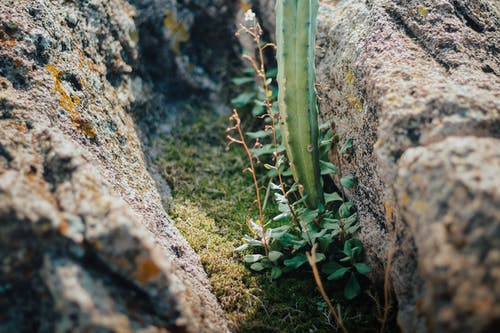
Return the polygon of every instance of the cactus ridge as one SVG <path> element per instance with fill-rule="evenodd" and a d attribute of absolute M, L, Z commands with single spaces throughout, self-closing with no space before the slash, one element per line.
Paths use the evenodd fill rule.
<path fill-rule="evenodd" d="M 292 169 L 295 181 L 301 185 L 303 195 L 306 195 L 306 203 L 311 208 L 316 208 L 319 204 L 324 202 L 319 164 L 318 145 L 318 115 L 315 87 L 315 76 L 314 55 L 316 28 L 316 19 L 319 5 L 317 0 L 278 0 L 276 4 L 276 38 L 277 42 L 278 82 L 279 89 L 278 98 L 280 117 L 280 125 L 283 141 Z"/>

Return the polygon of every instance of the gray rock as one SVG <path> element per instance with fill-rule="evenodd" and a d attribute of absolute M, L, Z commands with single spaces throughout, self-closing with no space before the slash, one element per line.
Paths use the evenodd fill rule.
<path fill-rule="evenodd" d="M 145 66 L 147 39 L 161 35 L 169 43 L 172 37 L 162 23 L 166 16 L 166 7 L 150 16 L 147 9 L 116 0 L 98 1 L 7 0 L 0 3 L 0 332 L 63 332 L 67 331 L 158 332 L 227 332 L 225 319 L 196 255 L 176 229 L 164 210 L 158 188 L 162 190 L 163 200 L 168 194 L 165 184 L 153 179 L 146 166 L 150 157 L 140 138 L 147 137 L 136 129 L 147 129 L 148 114 L 165 101 L 173 82 L 164 79 L 162 87 L 151 76 L 152 68 Z M 175 2 L 155 1 L 156 6 L 171 6 L 172 10 L 188 10 Z M 178 55 L 170 48 L 159 51 L 172 64 Z M 153 37 L 142 29 L 148 20 L 159 29 Z M 212 83 L 220 79 L 213 72 L 204 76 Z M 215 87 L 200 87 L 208 95 L 216 91 Z M 191 76 L 177 81 L 187 87 Z M 197 19 L 208 14 L 201 9 Z M 211 8 L 222 3 L 214 1 Z"/>
<path fill-rule="evenodd" d="M 500 186 L 499 177 L 500 168 L 500 140 L 493 138 L 467 137 L 450 137 L 438 142 L 422 147 L 408 149 L 399 161 L 397 180 L 395 186 L 398 201 L 402 214 L 402 220 L 408 224 L 418 249 L 418 268 L 425 282 L 421 310 L 424 314 L 430 327 L 437 332 L 492 332 L 498 328 L 500 315 Z"/>
<path fill-rule="evenodd" d="M 452 197 L 459 196 L 463 188 L 459 185 L 465 176 L 453 171 L 447 159 L 462 151 L 463 164 L 470 165 L 469 173 L 489 178 L 489 184 L 500 185 L 498 155 L 490 151 L 500 135 L 500 88 L 498 46 L 500 35 L 498 30 L 499 10 L 497 2 L 432 0 L 421 2 L 397 0 L 387 1 L 327 1 L 320 7 L 317 58 L 317 86 L 323 121 L 333 121 L 342 140 L 355 139 L 352 154 L 342 160 L 344 173 L 355 174 L 359 185 L 348 193 L 358 207 L 362 229 L 359 236 L 366 245 L 368 258 L 373 269 L 372 279 L 380 282 L 387 262 L 387 253 L 394 249 L 391 276 L 399 307 L 398 321 L 404 332 L 487 332 L 498 325 L 498 264 L 494 259 L 498 250 L 498 191 L 476 185 L 469 187 L 470 201 L 449 202 Z M 479 247 L 472 245 L 456 247 L 443 235 L 433 235 L 434 228 L 441 230 L 451 229 L 468 244 L 475 237 L 483 237 L 487 242 Z M 421 163 L 435 157 L 435 164 L 411 166 L 409 160 L 417 159 L 413 154 L 422 155 Z M 439 214 L 443 201 L 448 203 L 446 216 L 460 217 L 461 221 L 448 220 Z M 426 212 L 417 212 L 411 204 L 419 200 L 426 200 Z M 453 254 L 436 255 L 436 249 L 454 248 Z M 463 265 L 462 258 L 467 258 L 467 264 L 460 273 L 449 268 Z M 486 230 L 482 223 L 488 223 L 491 234 L 483 235 Z M 484 217 L 483 222 L 475 222 L 475 215 Z M 489 294 L 485 295 L 482 283 L 489 287 Z M 489 161 L 491 167 L 485 167 L 479 161 Z M 428 185 L 443 191 L 433 192 Z M 442 147 L 447 144 L 453 145 L 447 150 Z M 459 146 L 479 148 L 468 150 Z"/>

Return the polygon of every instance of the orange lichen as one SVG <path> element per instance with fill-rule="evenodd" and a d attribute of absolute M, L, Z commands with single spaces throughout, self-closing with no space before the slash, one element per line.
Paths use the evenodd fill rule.
<path fill-rule="evenodd" d="M 4 45 L 11 48 L 17 45 L 17 42 L 15 38 L 6 32 L 0 31 L 0 46 L 2 46 Z"/>
<path fill-rule="evenodd" d="M 393 210 L 392 205 L 389 201 L 385 201 L 384 204 L 386 217 L 388 221 L 391 221 L 393 218 Z"/>
<path fill-rule="evenodd" d="M 347 98 L 348 102 L 352 105 L 355 110 L 360 111 L 363 109 L 362 103 L 361 102 L 357 97 L 353 95 L 348 95 Z"/>
<path fill-rule="evenodd" d="M 77 119 L 72 119 L 72 123 L 81 131 L 88 137 L 92 139 L 96 137 L 96 135 L 95 130 L 90 122 L 86 120 L 79 118 L 75 118 Z"/>
<path fill-rule="evenodd" d="M 67 221 L 63 220 L 59 226 L 59 228 L 58 229 L 61 234 L 65 235 L 67 232 L 69 228 L 69 225 Z"/>
<path fill-rule="evenodd" d="M 410 198 L 408 194 L 404 194 L 401 199 L 401 201 L 403 205 L 407 205 L 410 201 Z"/>
<path fill-rule="evenodd" d="M 242 11 L 245 12 L 248 10 L 251 10 L 252 8 L 251 4 L 250 4 L 245 1 L 240 1 L 239 6 Z"/>
<path fill-rule="evenodd" d="M 144 259 L 146 260 L 141 260 L 141 261 L 138 265 L 138 269 L 134 274 L 134 278 L 143 283 L 145 283 L 157 278 L 160 275 L 161 271 L 160 269 L 155 262 L 151 259 Z"/>
<path fill-rule="evenodd" d="M 69 113 L 72 117 L 79 117 L 79 114 L 75 110 L 75 104 L 73 100 L 69 94 L 64 90 L 62 86 L 62 82 L 60 76 L 60 72 L 55 65 L 49 64 L 45 67 L 53 76 L 55 81 L 55 85 L 54 90 L 60 94 L 60 106 Z"/>
<path fill-rule="evenodd" d="M 171 49 L 176 53 L 180 53 L 180 43 L 188 41 L 190 37 L 188 29 L 185 23 L 176 19 L 175 15 L 171 11 L 167 11 L 164 18 L 163 23 L 171 32 L 173 36 L 172 37 L 172 42 Z"/>
<path fill-rule="evenodd" d="M 60 95 L 59 103 L 62 108 L 69 113 L 72 124 L 89 138 L 95 138 L 96 136 L 95 130 L 90 122 L 87 120 L 82 119 L 80 114 L 76 110 L 76 106 L 81 104 L 81 100 L 77 95 L 71 96 L 64 90 L 62 85 L 61 74 L 59 70 L 56 66 L 52 64 L 48 64 L 46 68 L 53 76 L 55 82 L 54 91 L 58 92 Z"/>

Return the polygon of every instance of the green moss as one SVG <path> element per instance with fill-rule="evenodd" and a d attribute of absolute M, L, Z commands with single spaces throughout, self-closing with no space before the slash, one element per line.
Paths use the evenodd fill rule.
<path fill-rule="evenodd" d="M 310 270 L 287 275 L 276 281 L 271 281 L 269 275 L 251 272 L 242 262 L 242 254 L 234 252 L 234 248 L 240 245 L 240 240 L 247 232 L 246 219 L 257 214 L 251 206 L 254 197 L 250 174 L 241 172 L 246 164 L 236 146 L 226 152 L 225 128 L 228 124 L 227 119 L 208 115 L 201 111 L 186 111 L 175 126 L 172 135 L 164 138 L 162 157 L 157 162 L 163 171 L 163 175 L 172 187 L 173 197 L 170 213 L 180 231 L 198 254 L 210 280 L 213 290 L 226 314 L 233 332 L 334 332 L 333 318 L 328 320 L 328 313 L 316 288 Z M 375 320 L 373 303 L 366 296 L 351 308 L 343 305 L 343 316 L 352 328 L 351 332 L 374 332 L 379 330 L 379 325 Z M 329 286 L 329 293 L 335 295 L 335 286 Z M 354 312 L 358 307 L 362 310 Z"/>

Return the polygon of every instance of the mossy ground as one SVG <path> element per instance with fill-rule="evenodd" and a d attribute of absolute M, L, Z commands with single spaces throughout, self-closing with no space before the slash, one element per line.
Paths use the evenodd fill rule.
<path fill-rule="evenodd" d="M 225 129 L 228 125 L 227 117 L 218 117 L 209 112 L 186 111 L 169 135 L 164 138 L 162 155 L 157 162 L 172 189 L 173 197 L 170 213 L 180 231 L 199 255 L 210 280 L 213 290 L 226 314 L 233 332 L 332 332 L 337 330 L 334 320 L 330 317 L 313 280 L 311 270 L 306 270 L 284 276 L 273 282 L 268 274 L 251 272 L 242 261 L 242 255 L 233 250 L 241 244 L 241 238 L 247 233 L 246 220 L 256 213 L 252 205 L 254 194 L 250 175 L 242 172 L 246 164 L 241 151 L 235 147 L 226 152 Z M 367 295 L 347 306 L 342 305 L 342 316 L 351 332 L 378 332 L 380 327 L 375 315 L 376 307 Z"/>

